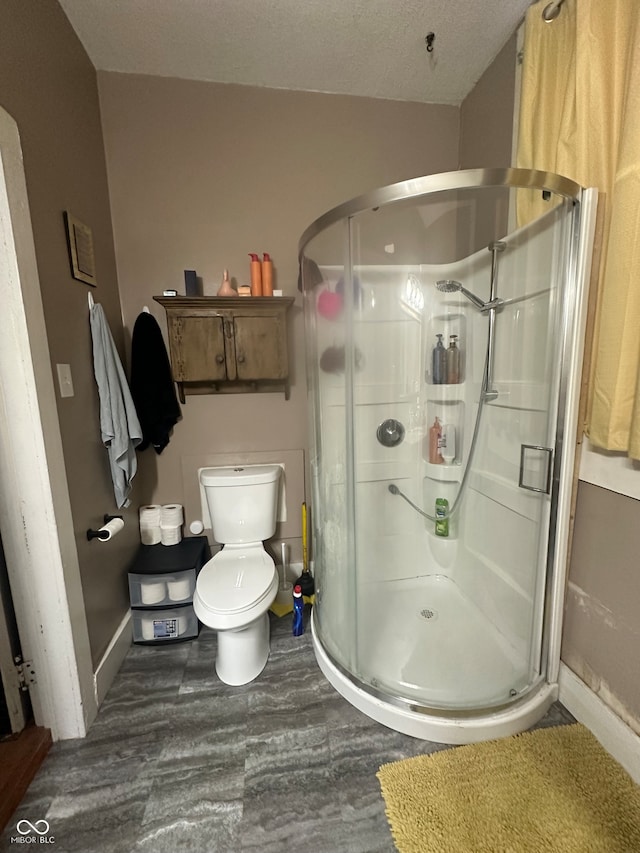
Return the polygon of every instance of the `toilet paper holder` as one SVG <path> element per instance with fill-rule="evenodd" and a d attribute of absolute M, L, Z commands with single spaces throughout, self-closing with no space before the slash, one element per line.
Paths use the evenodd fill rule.
<path fill-rule="evenodd" d="M 86 532 L 87 540 L 90 541 L 93 539 L 97 538 L 104 541 L 110 537 L 108 531 L 100 530 L 88 529 Z M 104 520 L 104 524 L 106 524 L 113 520 L 117 518 L 122 519 L 123 517 L 119 515 L 110 515 L 106 514 L 103 516 Z"/>

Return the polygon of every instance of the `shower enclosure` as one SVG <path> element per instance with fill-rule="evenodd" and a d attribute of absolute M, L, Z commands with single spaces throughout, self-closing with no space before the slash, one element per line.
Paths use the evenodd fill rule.
<path fill-rule="evenodd" d="M 597 194 L 554 174 L 509 169 L 463 171 L 420 178 L 385 187 L 333 209 L 309 227 L 300 242 L 310 408 L 313 557 L 316 591 L 312 630 L 317 661 L 332 685 L 356 707 L 385 725 L 413 736 L 449 743 L 465 743 L 519 732 L 537 721 L 556 698 L 586 295 Z M 439 335 L 445 348 L 433 353 Z"/>

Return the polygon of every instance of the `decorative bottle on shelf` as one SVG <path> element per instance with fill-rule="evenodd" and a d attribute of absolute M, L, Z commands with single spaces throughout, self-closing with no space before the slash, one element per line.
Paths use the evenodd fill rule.
<path fill-rule="evenodd" d="M 262 291 L 262 296 L 273 296 L 273 265 L 269 253 L 263 253 L 263 259 L 261 267 Z"/>
<path fill-rule="evenodd" d="M 223 273 L 223 280 L 221 285 L 217 292 L 217 296 L 238 296 L 237 292 L 232 286 L 229 279 L 228 271 L 226 268 Z"/>
<path fill-rule="evenodd" d="M 300 585 L 296 584 L 293 590 L 293 621 L 292 630 L 293 636 L 301 636 L 304 632 L 304 622 L 303 618 L 304 614 L 304 603 L 302 593 L 302 589 Z"/>
<path fill-rule="evenodd" d="M 460 351 L 457 345 L 457 335 L 450 335 L 450 344 L 446 352 L 446 380 L 447 384 L 458 384 L 461 382 L 460 369 Z"/>
<path fill-rule="evenodd" d="M 442 341 L 443 335 L 438 333 L 436 346 L 432 349 L 432 384 L 444 384 L 447 380 L 447 351 L 444 346 Z"/>
<path fill-rule="evenodd" d="M 251 260 L 250 266 L 251 296 L 254 297 L 262 296 L 262 269 L 260 260 L 258 254 L 254 253 L 249 253 Z"/>
<path fill-rule="evenodd" d="M 442 434 L 442 428 L 438 417 L 436 415 L 434 422 L 429 431 L 429 442 L 428 461 L 432 464 L 440 464 L 444 462 L 440 449 Z"/>

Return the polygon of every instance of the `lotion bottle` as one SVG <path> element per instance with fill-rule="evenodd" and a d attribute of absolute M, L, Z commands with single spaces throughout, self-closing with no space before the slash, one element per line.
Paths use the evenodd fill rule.
<path fill-rule="evenodd" d="M 264 253 L 263 258 L 261 271 L 262 279 L 262 296 L 273 296 L 273 265 L 269 253 Z"/>
<path fill-rule="evenodd" d="M 251 260 L 250 269 L 251 291 L 251 296 L 255 297 L 262 296 L 262 272 L 261 265 L 258 254 L 254 253 L 249 253 Z"/>

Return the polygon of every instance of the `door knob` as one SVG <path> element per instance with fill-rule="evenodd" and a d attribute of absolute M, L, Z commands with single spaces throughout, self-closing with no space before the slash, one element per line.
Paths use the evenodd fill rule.
<path fill-rule="evenodd" d="M 217 354 L 219 355 L 216 355 L 215 359 L 218 364 L 222 364 L 224 361 L 224 356 L 221 354 Z"/>

